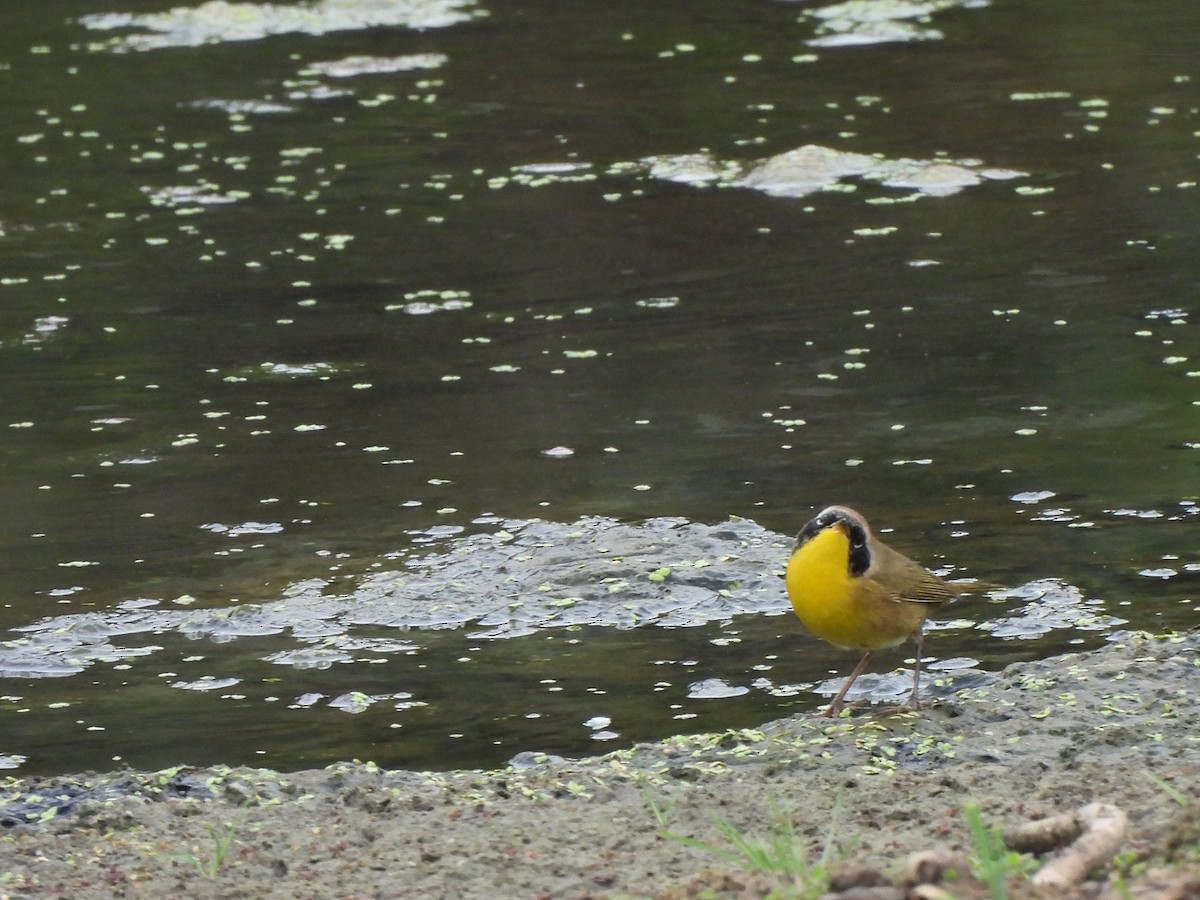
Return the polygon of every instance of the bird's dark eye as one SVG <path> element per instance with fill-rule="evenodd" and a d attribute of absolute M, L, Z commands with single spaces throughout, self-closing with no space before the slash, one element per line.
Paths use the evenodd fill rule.
<path fill-rule="evenodd" d="M 805 524 L 797 535 L 795 544 L 796 548 L 806 543 L 830 525 L 834 519 L 825 513 L 821 513 L 811 519 Z"/>

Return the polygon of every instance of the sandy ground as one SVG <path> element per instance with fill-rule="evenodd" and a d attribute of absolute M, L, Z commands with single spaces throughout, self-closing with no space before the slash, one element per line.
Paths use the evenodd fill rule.
<path fill-rule="evenodd" d="M 842 897 L 901 897 L 908 856 L 917 851 L 971 852 L 973 844 L 963 807 L 977 803 L 986 821 L 1004 827 L 1070 810 L 1093 801 L 1116 805 L 1129 816 L 1129 834 L 1119 855 L 1084 884 L 1049 896 L 1200 897 L 1200 730 L 1200 635 L 1155 639 L 1127 634 L 1102 650 L 1012 666 L 990 683 L 964 688 L 917 713 L 884 716 L 860 709 L 835 722 L 807 714 L 769 723 L 757 730 L 686 736 L 587 759 L 562 761 L 525 753 L 516 765 L 497 771 L 406 772 L 357 763 L 288 774 L 256 769 L 187 769 L 8 780 L 0 803 L 0 897 L 395 898 L 412 896 L 488 898 L 681 897 L 804 897 L 800 878 L 761 874 L 681 837 L 732 850 L 718 822 L 763 840 L 788 828 L 815 861 L 825 852 Z M 989 896 L 959 863 L 943 897 Z M 1012 876 L 1009 896 L 1034 895 L 1027 878 Z M 923 887 L 909 896 L 936 896 Z"/>

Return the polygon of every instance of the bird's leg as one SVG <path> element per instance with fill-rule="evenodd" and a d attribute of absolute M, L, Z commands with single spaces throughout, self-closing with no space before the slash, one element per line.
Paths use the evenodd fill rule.
<path fill-rule="evenodd" d="M 912 637 L 916 645 L 916 655 L 914 669 L 913 689 L 909 705 L 909 708 L 916 710 L 920 709 L 919 686 L 923 649 L 923 623 L 914 632 Z"/>
<path fill-rule="evenodd" d="M 906 703 L 880 711 L 879 715 L 889 715 L 914 711 L 921 709 L 919 694 L 919 684 L 923 647 L 923 625 L 913 632 L 911 636 L 916 645 L 916 656 L 914 669 L 913 688 L 909 699 Z"/>
<path fill-rule="evenodd" d="M 875 654 L 873 650 L 866 653 L 844 683 L 832 701 L 822 714 L 826 717 L 832 717 L 839 713 L 843 705 L 844 698 L 851 686 L 866 668 Z"/>

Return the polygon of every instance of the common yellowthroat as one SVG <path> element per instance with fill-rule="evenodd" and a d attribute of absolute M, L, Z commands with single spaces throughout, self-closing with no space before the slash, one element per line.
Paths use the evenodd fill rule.
<path fill-rule="evenodd" d="M 919 682 L 923 625 L 928 615 L 959 594 L 957 589 L 912 560 L 889 547 L 873 535 L 864 516 L 845 506 L 830 506 L 806 523 L 799 533 L 786 571 L 786 588 L 798 619 L 816 636 L 840 648 L 861 650 L 866 652 L 823 714 L 832 717 L 840 711 L 847 691 L 880 649 L 895 646 L 911 636 L 918 646 L 910 706 L 919 709 Z"/>

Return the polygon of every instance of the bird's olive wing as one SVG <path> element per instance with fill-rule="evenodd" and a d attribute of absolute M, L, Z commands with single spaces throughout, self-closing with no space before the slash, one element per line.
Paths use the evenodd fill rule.
<path fill-rule="evenodd" d="M 877 548 L 875 564 L 869 575 L 878 580 L 892 600 L 938 605 L 957 598 L 959 594 L 958 589 L 932 573 L 916 562 L 884 545 Z"/>
<path fill-rule="evenodd" d="M 916 582 L 908 589 L 900 593 L 896 599 L 939 605 L 957 598 L 960 594 L 955 588 L 931 573 L 926 572 L 924 578 Z"/>

